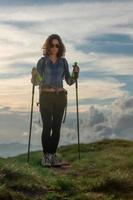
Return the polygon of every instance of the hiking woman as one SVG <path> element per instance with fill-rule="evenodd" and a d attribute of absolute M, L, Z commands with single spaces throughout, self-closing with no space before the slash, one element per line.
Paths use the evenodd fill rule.
<path fill-rule="evenodd" d="M 60 36 L 57 34 L 52 34 L 47 38 L 42 47 L 43 51 L 43 56 L 37 61 L 37 68 L 33 67 L 32 71 L 32 75 L 31 82 L 35 85 L 39 85 L 39 95 L 40 111 L 43 124 L 42 136 L 41 136 L 43 151 L 43 156 L 41 162 L 42 166 L 53 166 L 57 165 L 61 162 L 56 153 L 60 137 L 60 132 L 63 115 L 66 108 L 67 102 L 67 90 L 63 88 L 63 78 L 69 86 L 76 82 L 75 73 L 79 74 L 79 67 L 77 66 L 73 68 L 72 75 L 70 75 L 68 63 L 65 57 L 66 48 L 65 47 Z"/>

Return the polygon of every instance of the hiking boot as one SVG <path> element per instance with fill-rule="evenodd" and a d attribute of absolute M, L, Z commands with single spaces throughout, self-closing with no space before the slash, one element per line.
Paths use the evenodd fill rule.
<path fill-rule="evenodd" d="M 56 154 L 52 154 L 51 165 L 54 166 L 58 166 L 62 164 L 61 160 Z"/>
<path fill-rule="evenodd" d="M 42 166 L 46 167 L 50 167 L 51 165 L 52 154 L 46 153 L 43 157 L 41 162 Z"/>

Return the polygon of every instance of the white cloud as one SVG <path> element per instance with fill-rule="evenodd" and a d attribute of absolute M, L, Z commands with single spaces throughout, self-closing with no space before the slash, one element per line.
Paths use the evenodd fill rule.
<path fill-rule="evenodd" d="M 121 83 L 115 79 L 113 78 L 107 77 L 102 80 L 101 78 L 101 80 L 97 78 L 97 79 L 92 78 L 84 81 L 80 81 L 79 79 L 78 89 L 79 93 L 79 98 L 81 99 L 90 98 L 98 98 L 99 100 L 111 98 L 117 98 L 128 92 L 121 89 L 124 85 L 125 87 L 125 83 Z M 67 88 L 69 91 L 69 95 L 71 96 L 71 100 L 74 100 L 75 98 L 75 86 L 66 86 L 66 90 Z"/>
<path fill-rule="evenodd" d="M 92 70 L 92 71 L 97 70 L 97 71 L 101 71 L 106 74 L 110 74 L 115 75 L 115 74 L 124 75 L 129 75 L 133 74 L 133 60 L 132 56 L 127 55 L 123 56 L 124 55 L 111 54 L 99 53 L 94 53 L 93 56 L 93 63 L 94 65 L 98 65 L 98 69 L 94 69 L 94 66 Z"/>
<path fill-rule="evenodd" d="M 114 2 L 110 2 L 86 3 L 67 3 L 60 5 L 54 5 L 28 6 L 1 8 L 0 16 L 3 23 L 7 21 L 13 22 L 12 21 L 24 23 L 28 21 L 35 22 L 32 26 L 20 28 L 10 23 L 2 24 L 0 29 L 1 35 L 1 39 L 8 39 L 9 45 L 7 42 L 4 48 L 4 43 L 1 47 L 3 52 L 1 56 L 3 61 L 3 56 L 6 61 L 6 56 L 10 55 L 16 55 L 17 60 L 17 54 L 29 53 L 33 48 L 36 52 L 36 56 L 29 58 L 31 62 L 35 61 L 41 52 L 40 49 L 44 41 L 49 34 L 56 32 L 60 34 L 65 42 L 68 49 L 67 55 L 71 61 L 72 61 L 78 58 L 79 62 L 84 62 L 88 60 L 87 58 L 88 54 L 83 53 L 81 49 L 75 49 L 75 44 L 83 44 L 87 42 L 85 38 L 90 38 L 95 35 L 99 35 L 104 33 L 125 33 L 126 29 L 128 34 L 132 37 L 132 33 L 129 29 L 126 25 L 132 21 L 132 11 L 131 13 L 132 2 L 126 3 L 128 2 L 116 2 L 114 7 Z M 118 25 L 125 24 L 125 27 L 121 30 Z M 23 57 L 23 59 L 28 60 L 28 58 Z M 9 44 L 14 41 L 13 45 Z M 80 11 L 84 10 L 84 12 Z"/>
<path fill-rule="evenodd" d="M 132 121 L 133 115 L 133 96 L 124 95 L 124 96 L 114 101 L 109 105 L 99 107 L 99 105 L 92 106 L 85 112 L 79 112 L 80 128 L 79 126 L 80 134 L 80 142 L 87 143 L 92 142 L 106 138 L 122 138 L 129 139 L 133 140 L 133 133 L 132 135 L 133 129 Z M 19 142 L 27 144 L 29 134 L 30 112 L 16 112 L 12 111 L 8 108 L 1 108 L 0 117 L 0 122 L 1 130 L 0 135 L 1 139 L 1 143 L 8 142 Z M 61 136 L 60 140 L 59 145 L 63 145 L 68 144 L 77 143 L 77 124 L 76 117 L 75 113 L 69 112 L 66 119 L 65 124 L 62 124 L 61 129 Z M 41 146 L 41 142 L 42 126 L 38 125 L 39 116 L 40 118 L 39 112 L 34 112 L 33 119 L 32 133 L 31 144 L 37 145 Z M 6 127 L 5 124 L 5 118 L 6 120 Z"/>

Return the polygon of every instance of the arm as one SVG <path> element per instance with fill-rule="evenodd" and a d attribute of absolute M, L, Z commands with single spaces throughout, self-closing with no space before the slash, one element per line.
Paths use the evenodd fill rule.
<path fill-rule="evenodd" d="M 73 71 L 71 75 L 70 75 L 68 63 L 66 59 L 64 59 L 65 71 L 65 80 L 68 85 L 70 85 L 74 84 L 76 80 L 75 80 L 74 76 L 74 72 Z"/>

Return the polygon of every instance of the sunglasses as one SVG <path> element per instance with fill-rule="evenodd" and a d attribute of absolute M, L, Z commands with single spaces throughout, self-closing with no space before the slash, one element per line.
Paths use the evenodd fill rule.
<path fill-rule="evenodd" d="M 50 47 L 53 48 L 54 47 L 59 48 L 59 44 L 51 44 Z"/>

